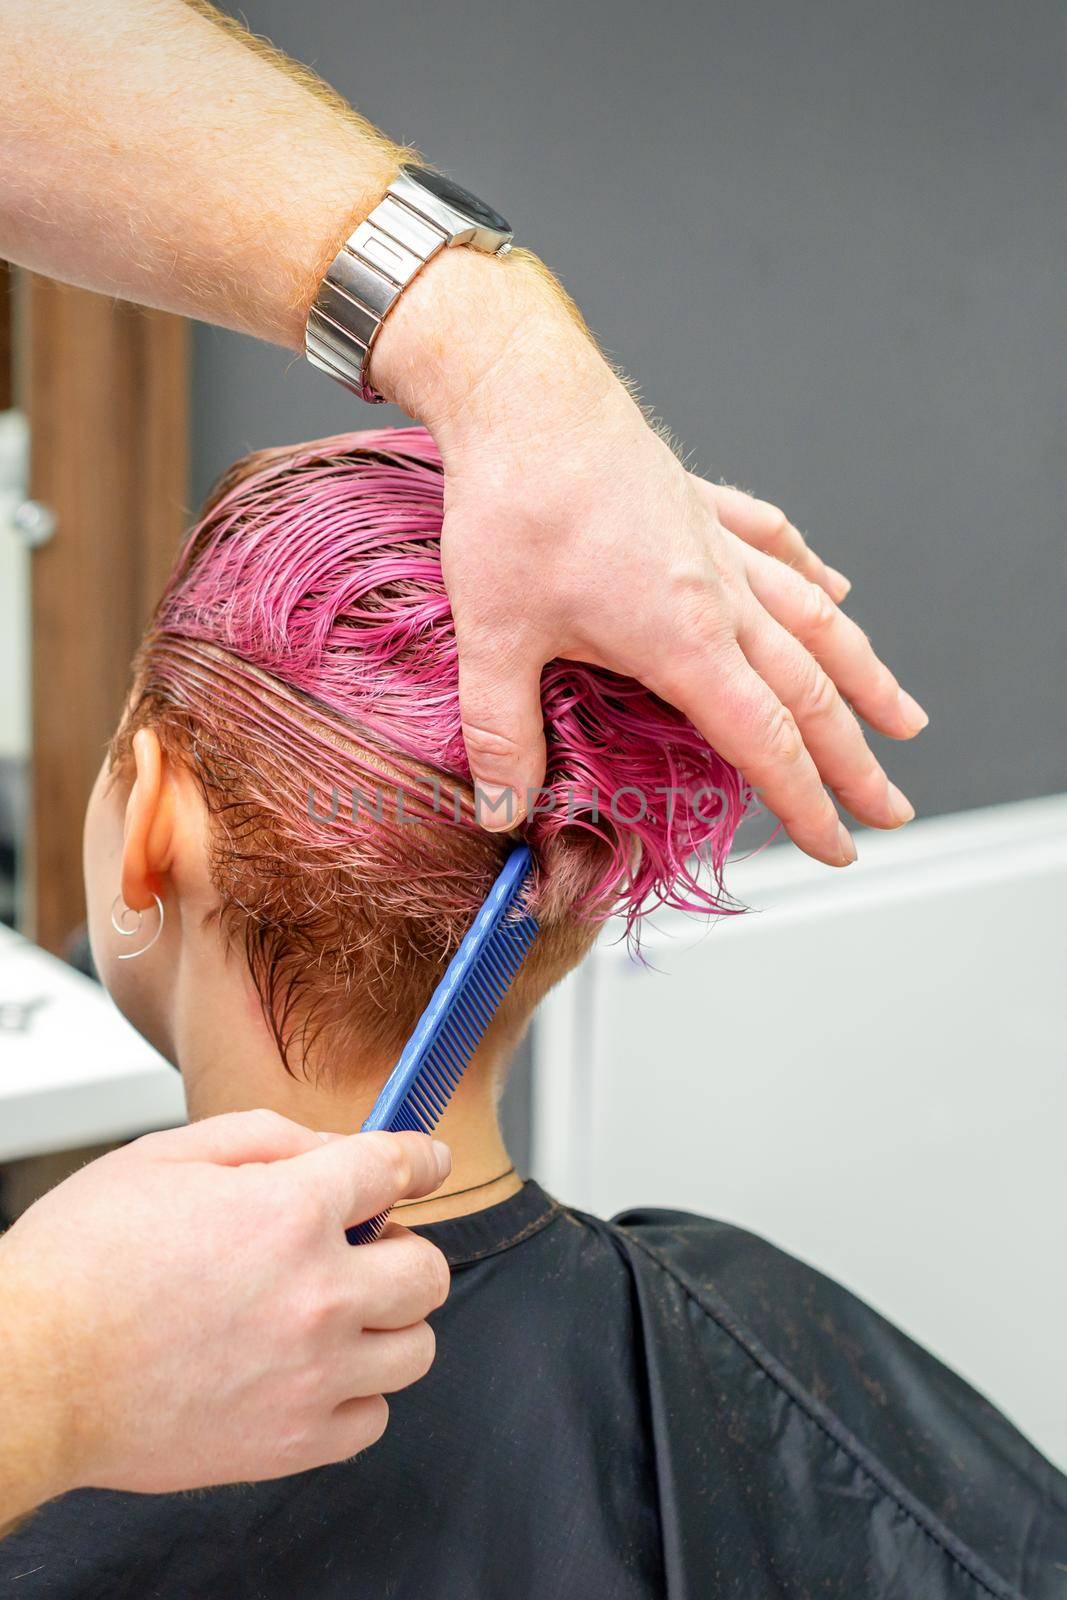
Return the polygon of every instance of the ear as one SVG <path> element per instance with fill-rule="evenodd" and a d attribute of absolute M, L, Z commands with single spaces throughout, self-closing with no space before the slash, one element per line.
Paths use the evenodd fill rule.
<path fill-rule="evenodd" d="M 134 734 L 133 751 L 135 778 L 126 804 L 121 879 L 122 900 L 133 910 L 146 910 L 151 906 L 171 865 L 174 840 L 174 792 L 167 761 L 155 731 L 145 728 Z"/>

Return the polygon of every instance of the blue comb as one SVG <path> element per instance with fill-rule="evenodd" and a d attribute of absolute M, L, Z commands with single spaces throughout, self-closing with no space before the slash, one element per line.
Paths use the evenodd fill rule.
<path fill-rule="evenodd" d="M 513 848 L 421 1017 L 361 1130 L 433 1132 L 462 1074 L 479 1045 L 492 1018 L 518 972 L 538 932 L 538 922 L 527 912 L 514 913 L 532 873 L 532 854 L 527 844 Z M 387 1219 L 387 1211 L 346 1231 L 349 1244 L 370 1243 L 379 1236 Z"/>

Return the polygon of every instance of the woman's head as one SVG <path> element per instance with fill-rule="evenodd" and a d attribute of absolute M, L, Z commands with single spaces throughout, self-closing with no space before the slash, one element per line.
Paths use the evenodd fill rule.
<path fill-rule="evenodd" d="M 444 484 L 436 448 L 424 430 L 359 433 L 248 457 L 223 478 L 189 539 L 134 664 L 132 694 L 87 819 L 87 864 L 94 949 L 103 975 L 136 1022 L 157 1035 L 141 987 L 166 980 L 165 948 L 120 971 L 107 917 L 116 892 L 140 908 L 158 891 L 182 929 L 217 941 L 220 960 L 246 962 L 262 1011 L 288 1064 L 318 1069 L 358 1051 L 375 1060 L 397 1054 L 513 841 L 483 831 L 475 818 L 460 724 L 455 640 L 439 557 Z M 548 773 L 522 830 L 538 860 L 532 900 L 543 931 L 501 1019 L 503 1031 L 516 1031 L 545 990 L 581 957 L 606 915 L 621 911 L 636 934 L 642 917 L 662 903 L 710 912 L 725 909 L 720 871 L 748 798 L 742 781 L 679 714 L 633 682 L 578 663 L 555 661 L 542 674 Z"/>

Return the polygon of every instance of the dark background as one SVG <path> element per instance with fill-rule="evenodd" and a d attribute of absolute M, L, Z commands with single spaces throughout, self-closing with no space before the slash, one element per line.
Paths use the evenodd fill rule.
<path fill-rule="evenodd" d="M 1064 152 L 1067 147 L 1067 10 L 1060 3 L 712 4 L 598 0 L 502 5 L 485 0 L 352 6 L 333 0 L 248 0 L 235 14 L 331 79 L 371 119 L 500 207 L 573 292 L 599 336 L 711 477 L 725 477 L 778 502 L 855 585 L 849 608 L 933 718 L 925 736 L 891 754 L 892 775 L 927 815 L 1050 792 L 1065 786 L 1064 639 Z M 195 377 L 195 494 L 244 449 L 385 421 L 286 356 L 230 334 L 198 329 Z"/>

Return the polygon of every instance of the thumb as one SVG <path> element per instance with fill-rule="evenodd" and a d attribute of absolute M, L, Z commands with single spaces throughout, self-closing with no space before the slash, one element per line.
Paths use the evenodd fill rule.
<path fill-rule="evenodd" d="M 289 1163 L 285 1169 L 285 1180 L 312 1189 L 320 1201 L 334 1210 L 345 1229 L 386 1211 L 405 1195 L 416 1199 L 437 1190 L 451 1169 L 451 1155 L 448 1146 L 423 1134 L 372 1131 L 330 1141 Z"/>
<path fill-rule="evenodd" d="M 128 1146 L 126 1150 L 163 1160 L 208 1162 L 228 1166 L 284 1160 L 323 1148 L 323 1136 L 267 1108 L 212 1116 L 184 1127 L 147 1135 Z"/>
<path fill-rule="evenodd" d="M 540 674 L 543 662 L 537 655 L 501 647 L 489 638 L 472 647 L 458 639 L 460 708 L 463 734 L 475 790 L 477 818 L 488 831 L 499 832 L 516 827 L 525 817 L 531 800 L 545 779 L 546 753 L 540 692 Z"/>

